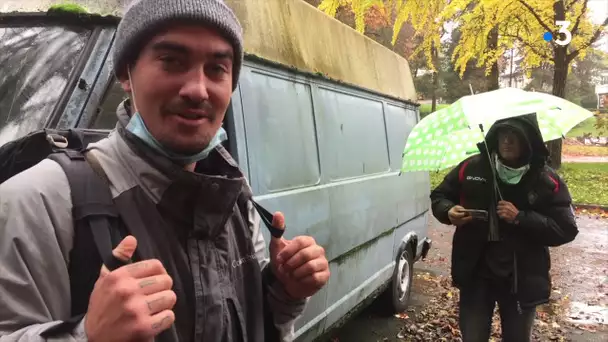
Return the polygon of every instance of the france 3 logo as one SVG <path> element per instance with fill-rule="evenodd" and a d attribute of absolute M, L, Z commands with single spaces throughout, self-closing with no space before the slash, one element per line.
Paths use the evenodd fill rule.
<path fill-rule="evenodd" d="M 572 34 L 568 28 L 572 22 L 565 20 L 559 20 L 554 23 L 560 27 L 557 33 L 561 33 L 563 35 L 558 35 L 558 39 L 554 39 L 552 32 L 544 32 L 543 39 L 548 42 L 554 41 L 557 44 L 561 46 L 565 46 L 569 44 L 572 39 Z"/>

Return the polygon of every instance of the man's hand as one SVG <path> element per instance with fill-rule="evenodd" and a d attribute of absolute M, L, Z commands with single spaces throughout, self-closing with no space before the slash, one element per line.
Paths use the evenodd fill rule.
<path fill-rule="evenodd" d="M 271 265 L 277 278 L 283 285 L 287 293 L 295 299 L 304 299 L 313 295 L 323 287 L 329 279 L 330 275 L 329 268 L 324 249 L 320 246 L 316 244 L 315 240 L 309 236 L 299 236 L 291 240 L 287 240 L 281 237 L 280 239 L 272 237 L 269 245 L 271 261 Z M 272 225 L 276 228 L 281 229 L 285 229 L 285 220 L 282 213 L 276 212 L 273 217 Z"/>
<path fill-rule="evenodd" d="M 497 209 L 497 213 L 499 217 L 509 223 L 516 223 L 516 219 L 519 213 L 519 211 L 512 203 L 505 201 L 500 201 L 498 204 Z"/>
<path fill-rule="evenodd" d="M 159 260 L 147 260 L 123 266 L 111 272 L 104 265 L 92 292 L 85 320 L 85 330 L 89 342 L 110 341 L 152 341 L 154 337 L 170 327 L 176 318 L 172 309 L 176 302 L 176 295 L 171 289 L 174 283 Z M 137 246 L 136 238 L 128 235 L 113 251 L 114 256 L 123 261 L 128 261 L 132 256 Z"/>
<path fill-rule="evenodd" d="M 459 205 L 456 205 L 451 208 L 448 213 L 448 216 L 451 223 L 456 226 L 461 226 L 471 221 L 473 218 L 472 216 L 465 212 L 463 211 L 466 209 Z"/>

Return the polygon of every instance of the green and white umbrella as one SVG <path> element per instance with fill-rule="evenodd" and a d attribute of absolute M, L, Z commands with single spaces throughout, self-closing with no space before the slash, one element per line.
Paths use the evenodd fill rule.
<path fill-rule="evenodd" d="M 539 125 L 544 141 L 548 141 L 561 138 L 575 126 L 593 115 L 590 111 L 559 97 L 539 92 L 529 92 L 514 88 L 505 88 L 476 95 L 465 96 L 448 107 L 444 108 L 429 115 L 420 121 L 409 134 L 403 154 L 401 172 L 422 171 L 436 171 L 454 166 L 470 156 L 479 153 L 477 143 L 482 142 L 485 134 L 496 121 L 527 114 L 536 113 Z"/>

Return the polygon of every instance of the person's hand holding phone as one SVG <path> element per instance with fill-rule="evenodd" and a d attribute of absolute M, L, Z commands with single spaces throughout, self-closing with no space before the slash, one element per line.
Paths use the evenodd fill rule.
<path fill-rule="evenodd" d="M 453 225 L 457 226 L 461 226 L 471 221 L 473 218 L 469 213 L 465 212 L 465 208 L 459 205 L 456 205 L 449 210 L 448 215 L 450 221 Z"/>

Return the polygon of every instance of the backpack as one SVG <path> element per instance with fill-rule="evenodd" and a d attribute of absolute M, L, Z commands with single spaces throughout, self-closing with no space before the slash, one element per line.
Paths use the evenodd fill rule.
<path fill-rule="evenodd" d="M 0 148 L 0 183 L 48 158 L 58 163 L 64 171 L 69 182 L 73 206 L 72 213 L 74 221 L 74 246 L 70 254 L 70 264 L 68 268 L 70 277 L 71 305 L 72 318 L 41 333 L 41 337 L 48 337 L 72 330 L 84 316 L 88 307 L 88 301 L 99 273 L 99 265 L 103 262 L 111 271 L 124 264 L 112 255 L 113 246 L 119 243 L 121 236 L 117 229 L 118 213 L 114 205 L 111 193 L 107 184 L 92 168 L 82 153 L 89 143 L 95 142 L 106 137 L 108 132 L 81 129 L 59 130 L 45 129 L 33 132 L 19 139 L 7 143 Z"/>
<path fill-rule="evenodd" d="M 0 147 L 0 183 L 48 158 L 58 163 L 66 174 L 70 187 L 73 207 L 72 212 L 74 223 L 74 242 L 68 269 L 70 277 L 71 305 L 72 318 L 39 334 L 46 338 L 71 331 L 82 320 L 88 308 L 89 298 L 99 274 L 100 267 L 102 263 L 111 271 L 125 264 L 113 256 L 112 251 L 126 233 L 114 204 L 113 198 L 104 173 L 94 160 L 85 156 L 83 152 L 89 144 L 107 137 L 108 132 L 82 129 L 71 129 L 63 130 L 45 129 L 30 133 L 26 136 L 8 143 Z M 272 214 L 253 200 L 252 195 L 249 191 L 244 197 L 252 202 L 273 237 L 281 238 L 283 230 L 272 227 Z M 266 320 L 266 336 L 272 336 L 272 340 L 278 339 L 278 332 L 271 323 L 271 318 L 265 302 L 265 315 L 270 321 Z M 137 259 L 137 251 L 133 259 Z"/>

